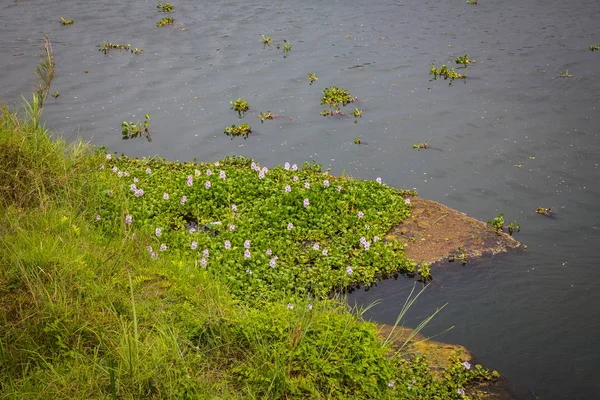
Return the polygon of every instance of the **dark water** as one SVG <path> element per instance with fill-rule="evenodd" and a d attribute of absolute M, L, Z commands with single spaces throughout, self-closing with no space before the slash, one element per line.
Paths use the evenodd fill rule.
<path fill-rule="evenodd" d="M 52 87 L 61 97 L 49 100 L 45 109 L 46 125 L 74 138 L 77 134 L 130 156 L 158 155 L 179 160 L 215 160 L 234 153 L 251 157 L 268 166 L 288 161 L 299 162 L 312 159 L 337 172 L 371 180 L 380 175 L 388 185 L 417 189 L 422 197 L 438 201 L 485 221 L 503 212 L 522 226 L 518 239 L 529 246 L 526 251 L 467 266 L 451 265 L 435 268 L 435 279 L 405 321 L 410 327 L 448 301 L 448 306 L 425 330 L 428 335 L 456 326 L 440 339 L 460 343 L 473 350 L 482 363 L 503 373 L 526 399 L 595 399 L 600 391 L 600 265 L 600 155 L 600 53 L 587 50 L 591 44 L 600 45 L 600 2 L 593 0 L 557 1 L 480 1 L 478 6 L 467 6 L 464 1 L 248 1 L 174 1 L 176 27 L 156 28 L 154 24 L 161 18 L 154 1 L 55 2 L 46 0 L 0 1 L 0 98 L 14 104 L 32 88 L 36 60 L 45 34 L 53 41 L 58 71 Z M 377 321 L 393 323 L 413 281 L 385 281 L 369 292 L 355 292 L 349 300 L 367 304 L 378 298 L 384 301 L 369 316 Z M 346 88 L 358 97 L 364 117 L 355 125 L 352 118 L 322 118 L 319 103 L 321 89 L 333 85 Z M 466 53 L 477 61 L 468 70 L 468 80 L 449 87 L 446 81 L 429 82 L 429 64 L 453 63 L 454 57 Z M 221 133 L 225 126 L 239 122 L 228 101 L 243 96 L 252 109 L 246 119 L 258 134 L 232 141 Z M 121 141 L 120 121 L 143 119 L 144 113 L 151 113 L 152 144 L 142 140 Z M 106 58 L 96 47 L 105 40 L 144 48 L 142 56 L 117 52 Z M 285 59 L 282 50 L 262 47 L 260 34 L 272 35 L 274 42 L 290 41 L 293 49 Z M 269 109 L 283 117 L 261 125 L 254 115 Z M 539 206 L 556 208 L 557 219 L 548 219 L 533 212 Z M 412 143 L 426 141 L 437 150 L 413 151 Z M 59 17 L 75 18 L 74 26 L 61 27 Z M 320 80 L 309 87 L 307 73 L 315 72 Z M 369 145 L 357 146 L 351 142 L 360 135 Z M 573 78 L 558 78 L 558 72 L 568 69 Z"/>

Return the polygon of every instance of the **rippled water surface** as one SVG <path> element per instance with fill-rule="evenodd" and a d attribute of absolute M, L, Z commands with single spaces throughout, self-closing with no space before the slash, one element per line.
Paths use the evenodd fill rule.
<path fill-rule="evenodd" d="M 158 156 L 183 160 L 216 160 L 233 153 L 251 157 L 268 166 L 290 161 L 315 160 L 339 175 L 342 171 L 367 180 L 380 176 L 391 186 L 417 189 L 423 198 L 433 199 L 485 221 L 502 212 L 522 225 L 519 238 L 529 249 L 468 266 L 445 265 L 434 268 L 434 281 L 408 316 L 406 323 L 413 326 L 443 303 L 450 303 L 425 331 L 433 335 L 455 325 L 441 340 L 460 343 L 474 351 L 480 362 L 503 373 L 524 398 L 559 399 L 594 399 L 600 391 L 598 364 L 600 360 L 600 167 L 600 53 L 587 50 L 591 44 L 600 45 L 600 2 L 593 0 L 499 1 L 481 0 L 478 6 L 467 6 L 463 0 L 447 1 L 211 1 L 175 0 L 175 27 L 157 28 L 154 24 L 162 17 L 153 1 L 56 2 L 45 0 L 3 0 L 0 4 L 0 98 L 15 105 L 33 86 L 35 65 L 44 34 L 49 35 L 55 50 L 57 73 L 51 90 L 61 93 L 57 100 L 50 98 L 44 111 L 46 125 L 71 137 L 79 136 L 131 156 Z M 383 299 L 369 316 L 378 321 L 392 323 L 412 286 L 412 280 L 386 281 L 368 292 L 355 291 L 349 300 L 364 304 Z M 365 116 L 355 124 L 353 118 L 324 118 L 319 115 L 321 90 L 334 84 L 357 96 Z M 467 82 L 428 81 L 429 64 L 453 64 L 454 57 L 467 53 L 477 61 L 469 67 Z M 251 111 L 245 118 L 256 132 L 247 140 L 231 140 L 222 134 L 224 127 L 239 122 L 228 102 L 241 96 L 250 102 Z M 121 141 L 120 122 L 141 119 L 146 112 L 151 114 L 152 143 L 141 140 Z M 145 49 L 142 55 L 115 52 L 106 57 L 96 47 L 105 40 Z M 271 35 L 274 43 L 289 40 L 293 48 L 287 57 L 274 46 L 263 48 L 260 34 Z M 281 117 L 262 125 L 255 115 L 270 109 Z M 533 213 L 538 205 L 557 209 L 554 220 Z M 413 151 L 412 143 L 427 141 L 433 150 Z M 76 19 L 73 26 L 61 27 L 59 17 Z M 308 72 L 316 73 L 319 80 L 309 87 Z M 353 145 L 356 136 L 361 136 L 368 145 Z M 559 78 L 558 73 L 568 69 L 571 78 Z"/>

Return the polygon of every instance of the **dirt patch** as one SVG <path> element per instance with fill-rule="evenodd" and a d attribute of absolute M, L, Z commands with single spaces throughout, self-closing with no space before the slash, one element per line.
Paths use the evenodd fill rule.
<path fill-rule="evenodd" d="M 385 340 L 391 335 L 392 348 L 396 350 L 403 346 L 402 353 L 407 357 L 412 357 L 426 355 L 428 363 L 432 368 L 434 374 L 448 366 L 448 360 L 450 356 L 455 355 L 464 361 L 469 361 L 472 365 L 476 365 L 476 360 L 470 352 L 465 347 L 455 344 L 451 344 L 430 340 L 418 333 L 412 338 L 408 344 L 404 345 L 407 339 L 413 334 L 413 330 L 407 328 L 397 327 L 394 329 L 389 325 L 382 324 L 378 325 L 380 337 Z M 484 398 L 488 400 L 511 400 L 516 398 L 508 382 L 505 378 L 501 377 L 493 381 L 489 381 L 479 382 L 467 389 L 467 394 L 473 398 Z"/>
<path fill-rule="evenodd" d="M 468 261 L 485 255 L 492 255 L 519 247 L 520 243 L 512 237 L 503 232 L 499 233 L 485 223 L 434 201 L 422 199 L 416 196 L 411 198 L 412 212 L 411 216 L 399 224 L 393 227 L 386 237 L 387 240 L 401 240 L 405 245 L 406 256 L 418 263 L 426 262 L 432 264 L 439 261 L 447 260 L 450 254 L 460 255 L 457 249 L 462 249 Z"/>

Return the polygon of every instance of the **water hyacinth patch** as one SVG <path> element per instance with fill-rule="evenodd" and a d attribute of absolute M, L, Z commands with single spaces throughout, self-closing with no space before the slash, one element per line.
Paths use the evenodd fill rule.
<path fill-rule="evenodd" d="M 109 171 L 113 167 L 137 177 L 136 190 L 143 186 L 144 195 L 127 204 L 130 214 L 136 221 L 136 229 L 151 229 L 152 236 L 156 237 L 156 228 L 161 229 L 161 242 L 169 249 L 160 256 L 192 258 L 199 267 L 202 258 L 209 257 L 197 248 L 210 249 L 212 272 L 227 285 L 232 296 L 250 303 L 279 299 L 304 298 L 308 295 L 319 298 L 328 296 L 334 288 L 340 288 L 340 275 L 335 271 L 343 270 L 342 286 L 374 283 L 383 276 L 397 272 L 415 273 L 416 265 L 406 259 L 399 243 L 366 238 L 384 237 L 391 228 L 409 215 L 411 209 L 404 200 L 415 193 L 402 191 L 380 184 L 376 180 L 364 181 L 322 174 L 320 165 L 307 163 L 268 168 L 243 157 L 232 157 L 220 161 L 218 173 L 213 170 L 214 163 L 180 163 L 151 159 L 137 160 L 113 156 L 105 171 L 93 169 L 108 183 L 104 186 L 131 193 L 129 185 L 119 185 L 117 175 Z M 121 192 L 109 197 L 103 195 L 99 208 L 91 217 L 102 214 L 102 221 L 98 226 L 108 226 L 111 220 L 120 220 Z M 195 180 L 209 172 L 218 175 L 225 174 L 227 179 L 222 179 L 198 189 Z M 348 265 L 361 265 L 359 269 L 348 272 Z M 174 196 L 179 200 L 176 206 L 166 199 Z M 253 271 L 251 281 L 245 271 L 249 268 Z"/>

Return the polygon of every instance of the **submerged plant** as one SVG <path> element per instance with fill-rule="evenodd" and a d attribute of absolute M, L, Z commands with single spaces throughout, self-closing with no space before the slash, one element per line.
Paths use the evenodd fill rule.
<path fill-rule="evenodd" d="M 438 70 L 432 62 L 430 70 L 430 75 L 434 75 L 433 76 L 432 80 L 436 80 L 438 76 L 444 78 L 444 80 L 450 79 L 450 86 L 453 80 L 458 79 L 466 79 L 466 75 L 457 73 L 453 68 L 449 70 L 447 66 L 443 64 Z"/>
<path fill-rule="evenodd" d="M 158 22 L 156 24 L 157 27 L 163 27 L 168 25 L 173 24 L 174 20 L 172 17 L 164 17 Z"/>
<path fill-rule="evenodd" d="M 121 51 L 125 50 L 129 50 L 131 46 L 130 44 L 123 45 L 110 42 L 104 42 L 104 43 L 98 46 L 99 47 L 99 51 L 103 51 L 106 56 L 112 49 L 115 49 Z"/>
<path fill-rule="evenodd" d="M 121 125 L 122 127 L 122 139 L 126 140 L 146 135 L 147 140 L 151 143 L 151 138 L 149 132 L 150 114 L 145 114 L 145 122 L 138 121 L 137 123 L 123 121 Z"/>
<path fill-rule="evenodd" d="M 317 81 L 318 79 L 316 75 L 317 74 L 312 73 L 308 73 L 308 76 L 310 81 L 310 85 L 311 85 Z"/>
<path fill-rule="evenodd" d="M 418 150 L 422 149 L 426 149 L 428 148 L 428 144 L 425 140 L 425 142 L 421 142 L 414 144 L 413 145 L 413 149 L 418 149 Z"/>
<path fill-rule="evenodd" d="M 460 64 L 466 67 L 471 63 L 471 60 L 467 54 L 463 55 L 465 56 L 460 56 L 455 59 L 456 64 Z"/>
<path fill-rule="evenodd" d="M 592 51 L 600 51 L 600 45 L 590 45 L 590 46 L 589 50 Z"/>
<path fill-rule="evenodd" d="M 270 46 L 271 42 L 271 37 L 269 37 L 271 36 L 267 37 L 266 38 L 264 34 L 260 36 L 262 36 L 262 41 L 265 46 Z"/>
<path fill-rule="evenodd" d="M 272 120 L 278 116 L 278 114 L 275 114 L 270 111 L 265 112 L 267 113 L 263 112 L 259 113 L 258 116 L 258 117 L 261 121 L 261 123 L 264 123 L 265 120 Z"/>
<path fill-rule="evenodd" d="M 159 10 L 159 12 L 170 12 L 173 10 L 174 6 L 173 4 L 166 2 L 168 3 L 163 4 L 159 2 L 157 6 L 157 7 Z"/>
<path fill-rule="evenodd" d="M 71 25 L 75 22 L 74 21 L 73 19 L 66 20 L 62 17 L 60 17 L 60 23 L 62 26 L 66 26 Z"/>
<path fill-rule="evenodd" d="M 249 110 L 248 102 L 244 100 L 240 97 L 234 102 L 235 101 L 230 101 L 231 106 L 232 104 L 232 109 L 238 112 L 239 117 L 242 118 L 247 111 Z"/>
<path fill-rule="evenodd" d="M 245 140 L 246 139 L 252 131 L 249 125 L 249 124 L 246 123 L 238 125 L 232 124 L 231 127 L 227 127 L 224 131 L 225 135 L 233 137 L 243 136 Z"/>

